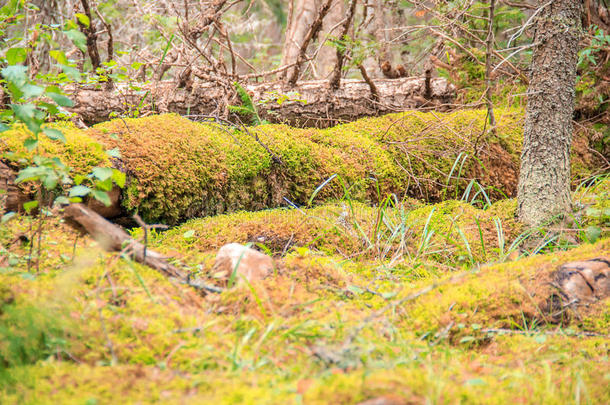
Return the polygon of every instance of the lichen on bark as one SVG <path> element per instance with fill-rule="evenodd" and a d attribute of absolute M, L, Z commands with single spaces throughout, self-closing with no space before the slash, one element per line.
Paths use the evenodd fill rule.
<path fill-rule="evenodd" d="M 523 222 L 533 225 L 541 224 L 556 215 L 568 213 L 571 209 L 570 194 L 570 147 L 572 139 L 572 117 L 574 109 L 575 82 L 579 43 L 581 35 L 581 5 L 579 1 L 569 0 L 561 0 L 546 3 L 536 23 L 536 32 L 526 113 L 518 195 L 518 209 L 519 217 Z"/>

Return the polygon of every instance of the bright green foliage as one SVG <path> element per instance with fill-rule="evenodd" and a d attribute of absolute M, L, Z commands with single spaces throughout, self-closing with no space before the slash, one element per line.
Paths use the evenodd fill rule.
<path fill-rule="evenodd" d="M 61 131 L 65 138 L 65 142 L 55 142 L 47 138 L 41 138 L 39 142 L 39 153 L 44 156 L 51 157 L 61 157 L 62 161 L 73 169 L 74 174 L 85 175 L 91 172 L 92 168 L 97 166 L 104 167 L 110 167 L 110 161 L 101 144 L 95 142 L 83 131 L 70 122 L 56 122 L 46 127 Z M 21 165 L 33 156 L 23 144 L 29 135 L 22 127 L 16 127 L 2 134 L 4 143 L 0 143 L 0 150 L 8 159 L 16 164 Z"/>
<path fill-rule="evenodd" d="M 228 106 L 230 112 L 240 115 L 248 120 L 247 124 L 258 125 L 263 123 L 258 113 L 257 108 L 254 103 L 250 95 L 246 89 L 237 82 L 234 82 L 235 90 L 241 101 L 241 105 L 237 106 L 231 105 Z"/>

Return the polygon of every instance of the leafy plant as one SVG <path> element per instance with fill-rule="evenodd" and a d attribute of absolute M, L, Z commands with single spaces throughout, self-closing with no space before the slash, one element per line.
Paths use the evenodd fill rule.
<path fill-rule="evenodd" d="M 250 95 L 245 88 L 238 83 L 239 82 L 234 82 L 233 84 L 237 93 L 241 101 L 242 105 L 239 106 L 231 105 L 228 106 L 230 112 L 240 115 L 248 119 L 252 125 L 260 125 L 266 123 L 264 120 L 262 120 L 254 103 Z"/>
<path fill-rule="evenodd" d="M 57 84 L 65 82 L 69 76 L 76 80 L 80 80 L 80 73 L 72 66 L 62 51 L 51 51 L 50 55 L 56 60 L 61 73 L 54 75 L 45 75 L 42 80 L 32 79 L 26 62 L 31 49 L 19 47 L 9 47 L 0 58 L 0 85 L 11 100 L 7 109 L 0 111 L 0 134 L 12 128 L 25 131 L 28 135 L 23 144 L 30 155 L 20 161 L 21 167 L 14 182 L 26 187 L 29 195 L 36 195 L 35 199 L 24 204 L 25 211 L 31 213 L 38 208 L 39 222 L 36 229 L 32 228 L 31 248 L 38 238 L 38 253 L 40 257 L 40 237 L 45 217 L 51 214 L 42 206 L 52 202 L 62 204 L 81 201 L 84 196 L 91 196 L 108 206 L 111 202 L 107 192 L 111 190 L 114 183 L 123 188 L 125 182 L 125 175 L 119 171 L 111 168 L 95 167 L 88 176 L 71 176 L 71 169 L 63 163 L 59 157 L 46 154 L 41 148 L 41 141 L 43 137 L 53 142 L 66 143 L 66 138 L 62 131 L 47 122 L 67 117 L 68 113 L 64 109 L 74 106 L 72 100 L 63 93 Z M 74 29 L 74 22 L 65 26 L 64 32 L 80 49 L 85 47 L 81 33 Z M 8 20 L 7 7 L 12 7 L 8 12 L 17 13 L 21 2 L 14 2 L 0 9 L 0 28 Z M 32 256 L 32 249 L 29 250 L 28 265 Z M 112 155 L 117 156 L 113 150 Z"/>

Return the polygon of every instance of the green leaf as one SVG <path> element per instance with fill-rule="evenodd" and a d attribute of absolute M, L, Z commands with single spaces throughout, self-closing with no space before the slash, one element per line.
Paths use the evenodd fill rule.
<path fill-rule="evenodd" d="M 47 190 L 51 190 L 55 189 L 58 183 L 59 179 L 56 173 L 52 172 L 45 176 L 44 175 L 43 182 L 42 180 L 43 185 Z"/>
<path fill-rule="evenodd" d="M 54 59 L 61 65 L 68 65 L 69 63 L 67 58 L 64 52 L 62 51 L 55 50 L 51 50 L 50 52 L 49 50 L 49 55 Z"/>
<path fill-rule="evenodd" d="M 14 16 L 17 12 L 19 8 L 21 5 L 21 1 L 19 0 L 11 0 L 10 2 L 1 8 L 0 9 L 0 15 L 7 16 Z"/>
<path fill-rule="evenodd" d="M 58 140 L 62 142 L 62 143 L 66 143 L 66 139 L 63 133 L 60 131 L 56 129 L 52 128 L 43 128 L 43 131 L 48 138 L 52 140 Z"/>
<path fill-rule="evenodd" d="M 188 230 L 183 234 L 183 238 L 185 239 L 189 239 L 194 237 L 195 233 L 195 231 L 193 230 Z"/>
<path fill-rule="evenodd" d="M 87 196 L 90 192 L 91 194 L 91 190 L 89 187 L 81 185 L 77 185 L 71 189 L 69 193 L 69 197 L 82 197 Z"/>
<path fill-rule="evenodd" d="M 22 91 L 23 95 L 26 99 L 33 98 L 35 98 L 39 96 L 44 93 L 44 89 L 43 87 L 31 84 L 25 84 L 19 89 Z"/>
<path fill-rule="evenodd" d="M 34 138 L 27 138 L 24 142 L 23 144 L 26 149 L 31 152 L 32 151 L 38 146 L 38 140 Z"/>
<path fill-rule="evenodd" d="M 0 123 L 0 133 L 3 132 L 4 132 L 11 129 L 11 127 L 3 123 Z"/>
<path fill-rule="evenodd" d="M 58 107 L 54 104 L 49 103 L 45 102 L 40 102 L 38 103 L 38 107 L 42 110 L 46 110 L 48 114 L 53 116 L 59 113 L 59 111 Z"/>
<path fill-rule="evenodd" d="M 24 210 L 29 213 L 32 210 L 38 207 L 39 202 L 37 200 L 33 200 L 25 203 L 23 205 Z"/>
<path fill-rule="evenodd" d="M 111 191 L 113 183 L 112 182 L 112 178 L 107 178 L 106 180 L 102 181 L 98 181 L 96 184 L 96 189 L 107 192 Z"/>
<path fill-rule="evenodd" d="M 590 243 L 594 243 L 595 242 L 601 237 L 602 231 L 600 227 L 596 226 L 590 226 L 585 229 L 585 233 L 586 237 Z"/>
<path fill-rule="evenodd" d="M 25 104 L 21 105 L 15 104 L 10 104 L 11 108 L 17 118 L 23 122 L 32 133 L 36 134 L 40 133 L 41 129 L 40 127 L 41 123 L 39 119 L 40 113 L 45 114 L 39 110 L 37 110 L 33 104 Z"/>
<path fill-rule="evenodd" d="M 8 82 L 12 83 L 18 87 L 22 86 L 28 82 L 28 78 L 27 73 L 28 68 L 26 66 L 18 65 L 14 65 L 6 67 L 1 70 L 2 75 Z"/>
<path fill-rule="evenodd" d="M 106 150 L 106 154 L 110 157 L 116 158 L 120 158 L 121 156 L 120 151 L 118 147 L 116 147 L 112 149 Z"/>
<path fill-rule="evenodd" d="M 61 64 L 59 65 L 65 74 L 72 80 L 77 82 L 81 80 L 81 74 L 78 69 L 75 68 L 66 64 Z"/>
<path fill-rule="evenodd" d="M 15 47 L 14 48 L 10 48 L 6 53 L 6 58 L 9 65 L 16 65 L 25 62 L 25 61 L 27 57 L 27 52 L 25 48 Z"/>
<path fill-rule="evenodd" d="M 4 214 L 1 219 L 1 223 L 4 224 L 5 224 L 9 221 L 14 217 L 15 217 L 16 213 L 14 212 L 9 212 L 5 214 Z"/>
<path fill-rule="evenodd" d="M 73 180 L 76 185 L 80 185 L 87 177 L 79 174 L 76 174 L 73 179 Z"/>
<path fill-rule="evenodd" d="M 92 190 L 92 193 L 93 197 L 102 203 L 107 207 L 111 205 L 111 200 L 107 192 L 99 190 Z"/>
<path fill-rule="evenodd" d="M 54 202 L 57 204 L 66 205 L 70 203 L 70 201 L 67 197 L 63 196 L 58 196 L 55 200 Z"/>
<path fill-rule="evenodd" d="M 29 166 L 19 171 L 17 178 L 15 179 L 15 183 L 19 184 L 20 183 L 33 180 L 37 180 L 41 175 L 43 171 L 40 167 L 34 166 Z"/>
<path fill-rule="evenodd" d="M 351 285 L 347 287 L 347 290 L 351 292 L 355 295 L 358 295 L 363 293 L 364 291 L 363 289 L 359 287 L 354 285 Z"/>
<path fill-rule="evenodd" d="M 77 48 L 83 52 L 87 52 L 86 41 L 86 36 L 81 32 L 75 29 L 70 29 L 72 30 L 64 31 L 64 33 L 74 44 Z"/>
<path fill-rule="evenodd" d="M 75 16 L 79 22 L 83 25 L 88 28 L 90 27 L 90 21 L 87 15 L 80 13 L 76 13 Z"/>
<path fill-rule="evenodd" d="M 113 174 L 113 168 L 95 167 L 92 171 L 92 175 L 96 178 L 101 181 L 104 181 L 111 178 Z"/>
<path fill-rule="evenodd" d="M 114 169 L 113 168 L 113 173 L 112 178 L 116 185 L 120 188 L 124 188 L 126 183 L 126 174 L 118 170 Z"/>
<path fill-rule="evenodd" d="M 56 93 L 47 93 L 48 96 L 56 103 L 60 106 L 65 107 L 73 107 L 74 105 L 73 101 L 68 97 L 64 95 Z"/>
<path fill-rule="evenodd" d="M 78 29 L 78 26 L 76 22 L 72 20 L 67 20 L 65 23 L 64 27 L 64 31 Z"/>

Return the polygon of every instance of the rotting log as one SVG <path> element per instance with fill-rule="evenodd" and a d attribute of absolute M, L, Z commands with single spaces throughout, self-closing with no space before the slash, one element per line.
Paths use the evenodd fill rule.
<path fill-rule="evenodd" d="M 158 115 L 134 119 L 115 119 L 82 131 L 69 123 L 55 123 L 64 133 L 68 142 L 62 145 L 41 137 L 40 148 L 43 154 L 58 157 L 76 173 L 86 176 L 95 166 L 116 168 L 126 174 L 126 188 L 111 192 L 111 207 L 94 206 L 94 202 L 87 202 L 88 206 L 106 218 L 131 218 L 130 214 L 137 211 L 146 222 L 175 225 L 187 219 L 242 210 L 254 211 L 286 205 L 287 200 L 297 205 L 306 205 L 315 191 L 315 204 L 342 198 L 346 192 L 338 180 L 327 180 L 337 175 L 348 185 L 352 200 L 376 203 L 380 197 L 393 194 L 400 198 L 407 196 L 430 201 L 438 201 L 447 197 L 460 198 L 474 179 L 486 188 L 490 200 L 514 195 L 518 171 L 518 155 L 521 141 L 522 109 L 496 109 L 498 124 L 496 137 L 485 132 L 486 110 L 466 110 L 447 113 L 427 113 L 415 111 L 364 119 L 325 130 L 291 128 L 284 125 L 268 125 L 238 129 L 213 123 L 197 123 L 175 114 Z M 582 130 L 573 135 L 573 173 L 577 181 L 603 171 L 606 164 L 590 150 L 591 134 Z M 4 133 L 4 144 L 0 144 L 0 152 L 11 151 L 17 156 L 29 156 L 22 144 L 28 133 L 16 128 Z M 5 160 L 10 170 L 0 179 L 15 192 L 26 192 L 25 186 L 13 187 L 14 176 L 21 167 L 19 162 Z M 110 149 L 119 150 L 121 158 L 108 158 L 103 151 Z M 21 205 L 3 206 L 4 211 L 21 211 Z M 33 197 L 31 192 L 24 201 Z"/>
<path fill-rule="evenodd" d="M 365 116 L 375 116 L 418 108 L 448 110 L 455 96 L 455 87 L 443 78 L 434 78 L 426 87 L 426 78 L 374 79 L 378 100 L 371 94 L 371 87 L 363 80 L 343 80 L 340 89 L 329 91 L 327 80 L 300 82 L 292 89 L 279 82 L 244 85 L 257 105 L 261 118 L 273 123 L 284 123 L 298 127 L 328 127 L 338 123 L 349 122 Z M 174 113 L 196 117 L 224 116 L 229 105 L 239 105 L 240 101 L 235 94 L 227 94 L 226 87 L 210 82 L 197 82 L 190 88 L 179 88 L 174 82 L 164 81 L 143 85 L 137 92 L 124 84 L 111 91 L 89 87 L 70 87 L 65 89 L 76 104 L 69 111 L 76 114 L 88 125 L 108 120 L 112 114 L 129 114 L 137 111 L 139 116 L 155 113 Z"/>
<path fill-rule="evenodd" d="M 135 261 L 152 268 L 158 271 L 167 277 L 173 278 L 184 284 L 191 286 L 197 289 L 209 292 L 221 292 L 222 290 L 216 287 L 209 286 L 196 279 L 191 279 L 187 273 L 180 269 L 168 263 L 165 257 L 133 239 L 120 227 L 111 223 L 89 208 L 82 204 L 76 203 L 66 207 L 63 215 L 67 222 L 74 227 L 91 235 L 100 245 L 104 250 L 112 252 L 119 252 L 124 251 Z"/>

